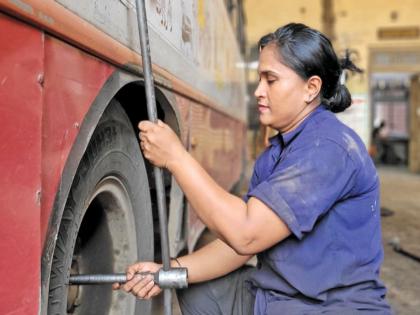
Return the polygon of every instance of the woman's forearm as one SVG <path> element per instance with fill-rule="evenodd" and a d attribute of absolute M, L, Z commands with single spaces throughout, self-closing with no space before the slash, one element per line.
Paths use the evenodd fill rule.
<path fill-rule="evenodd" d="M 185 149 L 177 136 L 170 127 L 159 120 L 157 124 L 143 120 L 139 125 L 140 131 L 140 143 L 144 156 L 156 166 L 168 168 L 172 172 L 193 208 L 202 221 L 216 234 L 239 254 L 245 255 L 257 253 L 272 246 L 288 236 L 290 232 L 287 226 L 274 211 L 261 201 L 256 198 L 252 198 L 246 203 L 241 199 L 227 192 L 214 181 L 201 166 Z"/>
<path fill-rule="evenodd" d="M 195 283 L 211 280 L 225 275 L 235 270 L 245 264 L 252 256 L 246 255 L 238 255 L 232 248 L 222 241 L 217 239 L 198 250 L 190 254 L 177 259 L 181 266 L 188 269 L 188 283 Z M 172 261 L 172 267 L 178 267 L 177 262 Z"/>
<path fill-rule="evenodd" d="M 247 233 L 250 229 L 247 226 L 249 223 L 248 217 L 247 204 L 241 199 L 227 192 L 215 182 L 194 158 L 189 153 L 185 151 L 185 153 L 167 167 L 172 172 L 187 198 L 199 217 L 206 225 L 211 230 L 219 236 L 223 240 L 234 248 L 247 242 Z"/>

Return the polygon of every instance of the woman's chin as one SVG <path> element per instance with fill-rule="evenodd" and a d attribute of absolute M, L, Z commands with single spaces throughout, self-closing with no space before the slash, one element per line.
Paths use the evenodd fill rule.
<path fill-rule="evenodd" d="M 269 118 L 263 115 L 260 115 L 259 117 L 259 121 L 261 125 L 267 127 L 271 127 L 272 124 L 271 123 L 270 119 L 267 119 Z"/>

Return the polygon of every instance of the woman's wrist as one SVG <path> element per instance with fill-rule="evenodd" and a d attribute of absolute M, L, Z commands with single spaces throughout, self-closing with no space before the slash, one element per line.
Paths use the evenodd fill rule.
<path fill-rule="evenodd" d="M 172 173 L 176 172 L 180 165 L 181 166 L 186 164 L 183 161 L 187 158 L 189 153 L 183 148 L 183 150 L 179 152 L 181 153 L 176 155 L 176 158 L 167 161 L 165 165 L 165 168 Z"/>
<path fill-rule="evenodd" d="M 182 268 L 182 266 L 178 259 L 179 258 L 171 258 L 171 267 L 174 268 Z"/>

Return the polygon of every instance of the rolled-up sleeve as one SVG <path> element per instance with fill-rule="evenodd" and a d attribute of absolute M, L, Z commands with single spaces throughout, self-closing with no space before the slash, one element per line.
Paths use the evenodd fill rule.
<path fill-rule="evenodd" d="M 311 231 L 319 218 L 327 213 L 337 203 L 344 199 L 351 191 L 355 182 L 356 168 L 348 153 L 339 145 L 333 141 L 325 140 L 316 145 L 300 148 L 288 153 L 284 160 L 280 162 L 269 177 L 249 191 L 248 196 L 257 198 L 264 203 L 278 215 L 296 237 L 300 239 L 307 233 Z"/>

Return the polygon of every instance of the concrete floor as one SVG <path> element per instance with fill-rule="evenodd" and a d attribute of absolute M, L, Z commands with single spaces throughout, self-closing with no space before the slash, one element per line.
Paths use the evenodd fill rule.
<path fill-rule="evenodd" d="M 390 240 L 397 237 L 403 249 L 420 256 L 420 175 L 410 173 L 404 168 L 378 167 L 381 184 L 381 206 L 394 212 L 391 216 L 382 216 L 382 223 L 383 241 L 385 253 L 384 263 L 381 272 L 381 277 L 388 289 L 388 300 L 392 306 L 396 314 L 403 315 L 409 315 L 420 314 L 420 263 L 395 252 L 389 244 Z"/>

